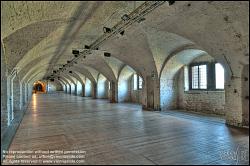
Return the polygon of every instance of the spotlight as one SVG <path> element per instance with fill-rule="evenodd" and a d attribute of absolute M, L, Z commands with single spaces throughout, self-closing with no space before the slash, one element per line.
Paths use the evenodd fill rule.
<path fill-rule="evenodd" d="M 137 22 L 139 23 L 147 19 L 143 18 L 140 18 Z"/>
<path fill-rule="evenodd" d="M 126 14 L 125 14 L 120 18 L 124 21 L 126 21 L 130 19 L 130 17 Z"/>
<path fill-rule="evenodd" d="M 69 71 L 69 73 L 72 73 L 72 71 Z"/>
<path fill-rule="evenodd" d="M 174 1 L 168 1 L 169 5 L 169 6 L 174 4 L 176 2 Z"/>
<path fill-rule="evenodd" d="M 83 47 L 86 49 L 90 49 L 90 46 L 86 45 Z"/>
<path fill-rule="evenodd" d="M 51 80 L 50 78 L 50 81 L 54 82 L 54 81 L 53 77 Z"/>
<path fill-rule="evenodd" d="M 80 51 L 79 53 L 79 50 L 72 50 L 72 54 L 77 55 L 79 55 Z"/>
<path fill-rule="evenodd" d="M 124 35 L 125 31 L 123 30 L 123 31 L 119 33 L 122 35 Z"/>
<path fill-rule="evenodd" d="M 65 65 L 62 66 L 65 67 Z"/>
<path fill-rule="evenodd" d="M 83 58 L 85 59 L 86 57 L 84 54 Z"/>
<path fill-rule="evenodd" d="M 111 53 L 104 52 L 104 56 L 106 57 L 110 57 L 111 55 Z"/>
<path fill-rule="evenodd" d="M 56 73 L 55 69 L 53 72 L 54 73 Z"/>
<path fill-rule="evenodd" d="M 59 68 L 60 71 L 62 68 Z"/>
<path fill-rule="evenodd" d="M 67 62 L 68 63 L 70 63 L 69 59 Z"/>
<path fill-rule="evenodd" d="M 110 33 L 111 31 L 111 29 L 107 27 L 103 27 L 104 34 L 105 33 Z"/>

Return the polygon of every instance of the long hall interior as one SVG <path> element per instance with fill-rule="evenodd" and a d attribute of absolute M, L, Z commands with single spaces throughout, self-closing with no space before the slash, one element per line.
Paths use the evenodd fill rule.
<path fill-rule="evenodd" d="M 243 1 L 1 1 L 1 163 L 5 165 L 41 165 L 75 164 L 98 165 L 211 165 L 249 165 L 249 1 Z"/>

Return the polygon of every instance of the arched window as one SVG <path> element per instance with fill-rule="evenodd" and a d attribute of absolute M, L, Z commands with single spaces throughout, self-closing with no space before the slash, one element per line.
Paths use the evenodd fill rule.
<path fill-rule="evenodd" d="M 143 81 L 142 77 L 138 76 L 140 75 L 134 74 L 133 76 L 133 80 L 134 88 L 132 89 L 137 90 L 141 90 L 142 89 Z"/>

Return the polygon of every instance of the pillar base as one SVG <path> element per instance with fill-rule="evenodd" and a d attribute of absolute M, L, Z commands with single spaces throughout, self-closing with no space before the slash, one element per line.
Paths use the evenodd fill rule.
<path fill-rule="evenodd" d="M 159 107 L 155 108 L 151 108 L 144 105 L 142 105 L 142 109 L 148 111 L 161 111 L 161 108 Z"/>
<path fill-rule="evenodd" d="M 226 123 L 226 125 L 236 127 L 241 127 L 242 128 L 243 127 L 243 123 L 236 120 L 228 120 L 227 118 Z"/>

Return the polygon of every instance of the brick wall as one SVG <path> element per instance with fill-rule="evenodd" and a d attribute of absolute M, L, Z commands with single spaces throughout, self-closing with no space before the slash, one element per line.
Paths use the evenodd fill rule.
<path fill-rule="evenodd" d="M 203 112 L 208 113 L 221 115 L 225 115 L 225 92 L 223 91 L 203 91 L 191 90 L 185 91 L 184 72 L 184 67 L 179 71 L 178 76 L 178 97 L 177 102 L 178 100 L 178 107 L 179 109 L 183 109 L 188 111 L 192 111 Z M 206 58 L 206 61 L 210 61 L 206 56 L 204 57 L 204 56 L 199 58 L 194 62 L 201 62 L 205 60 Z"/>

